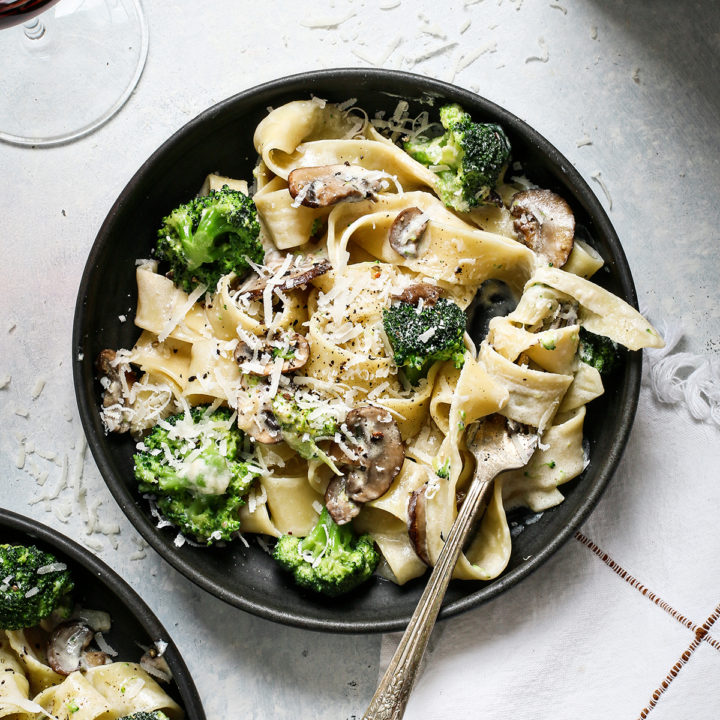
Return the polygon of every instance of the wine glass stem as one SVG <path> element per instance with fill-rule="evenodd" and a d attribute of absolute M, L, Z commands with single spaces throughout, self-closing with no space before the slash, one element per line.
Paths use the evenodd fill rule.
<path fill-rule="evenodd" d="M 46 30 L 45 26 L 38 17 L 36 17 L 23 24 L 24 33 L 27 39 L 32 41 L 37 40 L 44 36 Z"/>

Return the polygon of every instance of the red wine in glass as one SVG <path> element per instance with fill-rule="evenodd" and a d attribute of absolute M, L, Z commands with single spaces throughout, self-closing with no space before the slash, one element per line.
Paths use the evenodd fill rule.
<path fill-rule="evenodd" d="M 58 2 L 58 0 L 0 0 L 0 30 L 14 25 L 23 23 L 35 16 L 43 12 L 48 8 Z"/>

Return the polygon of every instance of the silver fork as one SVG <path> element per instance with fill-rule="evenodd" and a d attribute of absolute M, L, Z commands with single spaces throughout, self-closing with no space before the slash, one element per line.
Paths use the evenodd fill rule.
<path fill-rule="evenodd" d="M 466 447 L 476 458 L 476 469 L 468 491 L 424 591 L 395 653 L 362 720 L 398 720 L 402 718 L 423 656 L 459 555 L 474 525 L 478 511 L 491 491 L 495 477 L 503 471 L 522 467 L 528 462 L 538 443 L 538 433 L 496 414 L 470 425 L 466 432 Z"/>

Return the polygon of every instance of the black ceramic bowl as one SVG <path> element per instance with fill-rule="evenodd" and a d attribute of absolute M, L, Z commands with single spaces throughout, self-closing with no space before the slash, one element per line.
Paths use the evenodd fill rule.
<path fill-rule="evenodd" d="M 513 145 L 513 157 L 523 162 L 528 178 L 566 198 L 607 266 L 593 279 L 635 306 L 636 298 L 632 279 L 620 242 L 598 200 L 570 163 L 544 138 L 511 113 L 472 93 L 435 80 L 396 71 L 347 69 L 314 72 L 285 78 L 245 91 L 207 110 L 176 133 L 148 159 L 124 189 L 102 226 L 87 262 L 78 295 L 73 334 L 74 378 L 81 416 L 94 457 L 117 502 L 148 542 L 171 564 L 203 588 L 231 604 L 269 619 L 316 630 L 367 632 L 403 629 L 424 587 L 424 577 L 401 587 L 376 578 L 357 592 L 332 603 L 302 594 L 263 551 L 253 545 L 248 551 L 238 542 L 227 548 L 175 547 L 173 530 L 157 530 L 146 504 L 135 488 L 132 470 L 133 442 L 127 437 L 105 436 L 98 412 L 101 391 L 92 364 L 101 348 L 131 347 L 139 332 L 130 322 L 121 324 L 117 318 L 136 303 L 135 259 L 149 256 L 160 219 L 175 206 L 193 196 L 209 172 L 249 179 L 257 158 L 252 141 L 255 126 L 267 113 L 267 107 L 315 95 L 338 103 L 354 96 L 357 105 L 372 114 L 381 109 L 391 114 L 400 98 L 408 99 L 413 113 L 449 102 L 459 102 L 475 119 L 502 124 Z M 633 420 L 640 385 L 641 363 L 639 354 L 630 354 L 609 384 L 605 395 L 590 405 L 586 429 L 592 462 L 580 478 L 564 487 L 566 500 L 515 537 L 509 566 L 499 578 L 489 582 L 452 582 L 440 617 L 449 617 L 498 595 L 537 568 L 560 547 L 592 510 L 618 463 Z"/>
<path fill-rule="evenodd" d="M 118 651 L 118 659 L 137 662 L 143 652 L 138 645 L 151 646 L 155 640 L 164 640 L 168 645 L 164 655 L 173 673 L 173 682 L 163 688 L 185 709 L 187 720 L 205 720 L 205 714 L 191 675 L 165 628 L 142 600 L 118 575 L 86 549 L 54 530 L 33 520 L 0 508 L 0 544 L 34 545 L 54 555 L 70 569 L 75 583 L 74 598 L 84 607 L 108 612 L 112 620 L 112 630 L 104 635 L 110 646 Z"/>

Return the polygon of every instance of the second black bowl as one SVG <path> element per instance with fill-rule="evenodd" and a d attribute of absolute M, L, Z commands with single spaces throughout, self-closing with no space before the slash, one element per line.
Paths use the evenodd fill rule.
<path fill-rule="evenodd" d="M 137 663 L 142 653 L 141 646 L 150 647 L 157 641 L 165 641 L 167 645 L 164 656 L 173 674 L 173 682 L 163 688 L 184 708 L 187 720 L 205 720 L 206 716 L 190 672 L 164 627 L 144 602 L 118 575 L 86 549 L 52 529 L 37 522 L 6 510 L 0 509 L 0 544 L 34 545 L 51 554 L 70 568 L 75 585 L 73 596 L 84 608 L 108 612 L 112 621 L 112 630 L 104 635 L 110 646 L 118 652 L 118 659 Z"/>

